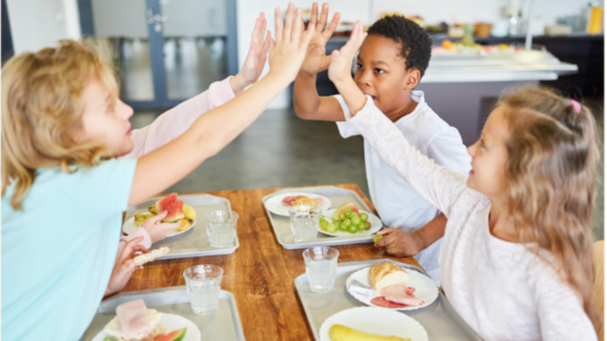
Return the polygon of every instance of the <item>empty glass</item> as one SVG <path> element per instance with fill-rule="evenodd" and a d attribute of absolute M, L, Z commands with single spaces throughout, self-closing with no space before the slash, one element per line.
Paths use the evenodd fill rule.
<path fill-rule="evenodd" d="M 187 291 L 190 299 L 192 309 L 194 313 L 203 315 L 214 314 L 217 310 L 223 272 L 222 268 L 214 265 L 196 265 L 185 270 L 183 274 L 185 278 Z"/>
<path fill-rule="evenodd" d="M 211 211 L 205 214 L 206 230 L 210 241 L 211 247 L 222 248 L 233 247 L 236 234 L 236 227 L 239 216 L 236 212 L 225 210 L 214 210 L 216 211 Z"/>
<path fill-rule="evenodd" d="M 315 240 L 319 229 L 319 222 L 321 214 L 321 211 L 319 207 L 308 205 L 298 205 L 289 209 L 290 222 L 290 226 L 293 233 L 295 242 L 299 242 Z"/>
<path fill-rule="evenodd" d="M 337 262 L 339 254 L 338 250 L 330 247 L 314 247 L 305 250 L 303 253 L 304 261 L 305 259 L 306 273 L 310 285 L 310 289 L 312 292 L 325 293 L 332 290 L 337 270 Z"/>

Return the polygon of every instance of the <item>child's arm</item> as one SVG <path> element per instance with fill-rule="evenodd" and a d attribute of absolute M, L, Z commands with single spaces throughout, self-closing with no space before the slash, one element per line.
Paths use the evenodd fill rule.
<path fill-rule="evenodd" d="M 153 123 L 143 128 L 132 130 L 133 150 L 123 157 L 131 159 L 137 158 L 173 140 L 185 132 L 194 121 L 202 114 L 229 101 L 258 79 L 263 70 L 269 48 L 273 42 L 269 30 L 265 40 L 264 39 L 267 22 L 262 12 L 256 22 L 252 37 L 251 46 L 242 68 L 235 76 L 211 84 L 208 90 L 182 103 L 158 117 Z"/>
<path fill-rule="evenodd" d="M 148 253 L 148 250 L 143 246 L 138 244 L 144 238 L 138 237 L 128 242 L 120 252 L 114 267 L 107 287 L 103 298 L 114 294 L 123 289 L 135 270 L 142 269 L 144 266 L 139 266 L 130 260 L 134 258 L 136 252 Z"/>
<path fill-rule="evenodd" d="M 294 6 L 291 2 L 287 11 L 284 30 L 280 10 L 276 9 L 275 17 L 276 27 L 276 43 L 271 49 L 269 58 L 270 70 L 267 75 L 231 101 L 200 116 L 184 134 L 162 147 L 138 159 L 128 205 L 135 205 L 142 202 L 164 190 L 184 177 L 206 159 L 216 154 L 252 123 L 278 94 L 282 92 L 295 77 L 304 59 L 307 47 L 314 31 L 314 25 L 310 25 L 305 36 L 301 34 L 303 23 L 301 16 L 301 9 L 294 10 Z"/>
<path fill-rule="evenodd" d="M 350 40 L 344 45 L 340 51 L 333 51 L 329 72 L 329 77 L 334 83 L 344 99 L 353 117 L 346 120 L 358 130 L 385 162 L 393 168 L 427 200 L 434 205 L 448 217 L 452 206 L 458 196 L 466 187 L 466 177 L 439 166 L 411 146 L 402 134 L 394 125 L 373 103 L 371 99 L 366 97 L 356 85 L 351 77 L 350 70 L 353 57 L 365 36 L 363 32 L 361 22 L 356 22 Z"/>
<path fill-rule="evenodd" d="M 325 47 L 327 42 L 337 27 L 341 13 L 336 13 L 329 24 L 325 29 L 328 17 L 329 6 L 326 2 L 323 6 L 320 18 L 317 25 L 318 13 L 318 5 L 315 1 L 312 6 L 310 24 L 315 25 L 316 30 L 307 50 L 306 55 L 300 71 L 295 79 L 294 88 L 294 107 L 296 115 L 302 119 L 311 120 L 336 121 L 344 121 L 344 115 L 340 105 L 336 99 L 332 97 L 319 97 L 316 87 L 316 74 L 327 69 L 330 62 L 330 56 L 325 55 Z"/>
<path fill-rule="evenodd" d="M 447 219 L 441 212 L 438 216 L 418 230 L 410 233 L 396 229 L 388 228 L 383 229 L 376 234 L 381 235 L 385 235 L 383 239 L 375 244 L 378 247 L 386 247 L 386 252 L 391 255 L 398 257 L 414 256 L 431 245 L 444 236 Z"/>

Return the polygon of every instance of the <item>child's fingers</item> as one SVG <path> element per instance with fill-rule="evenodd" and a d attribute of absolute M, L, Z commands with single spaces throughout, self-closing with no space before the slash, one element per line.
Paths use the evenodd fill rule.
<path fill-rule="evenodd" d="M 291 41 L 292 36 L 291 35 L 293 27 L 294 13 L 295 12 L 294 5 L 291 1 L 288 5 L 287 12 L 286 12 L 284 28 L 283 33 L 283 38 L 289 40 L 287 41 Z"/>
<path fill-rule="evenodd" d="M 132 250 L 134 252 L 148 253 L 149 252 L 148 249 L 143 246 L 139 244 L 138 244 L 134 246 Z"/>
<path fill-rule="evenodd" d="M 280 8 L 277 7 L 275 10 L 275 31 L 276 41 L 281 41 L 283 36 L 283 27 L 282 16 Z"/>
<path fill-rule="evenodd" d="M 328 16 L 329 10 L 329 4 L 327 3 L 323 3 L 319 21 L 317 27 L 318 31 L 321 32 L 324 30 L 327 23 Z"/>
<path fill-rule="evenodd" d="M 396 231 L 395 229 L 389 228 L 385 228 L 380 231 L 376 233 L 379 235 L 387 235 L 392 233 Z"/>
<path fill-rule="evenodd" d="M 299 43 L 301 44 L 300 47 L 307 49 L 308 46 L 313 37 L 315 32 L 315 28 L 314 25 L 309 25 L 307 31 L 306 29 L 306 34 L 303 38 L 303 40 Z"/>
<path fill-rule="evenodd" d="M 260 29 L 262 33 L 263 32 L 266 30 L 261 30 L 262 26 L 262 18 L 261 16 L 257 18 L 255 24 L 254 29 L 251 36 L 251 40 L 255 42 L 256 41 L 258 40 Z"/>
<path fill-rule="evenodd" d="M 156 215 L 147 219 L 146 222 L 146 224 L 149 220 L 151 224 L 155 224 L 163 219 L 167 216 L 168 212 L 166 211 L 162 211 Z"/>
<path fill-rule="evenodd" d="M 339 23 L 340 17 L 340 13 L 338 12 L 336 13 L 335 13 L 331 21 L 326 29 L 323 33 L 323 37 L 327 39 L 329 39 L 333 34 Z"/>
<path fill-rule="evenodd" d="M 300 39 L 302 31 L 303 23 L 302 16 L 302 12 L 301 8 L 297 8 L 296 11 L 293 25 L 292 30 L 292 35 L 291 40 L 296 42 Z"/>
<path fill-rule="evenodd" d="M 270 35 L 268 38 L 268 49 L 266 50 L 270 51 L 273 50 L 276 44 L 276 42 Z M 268 36 L 270 32 L 268 30 Z"/>
<path fill-rule="evenodd" d="M 316 25 L 316 24 L 318 20 L 318 4 L 319 3 L 315 2 L 312 5 L 311 14 L 309 24 Z"/>
<path fill-rule="evenodd" d="M 263 45 L 264 55 L 268 54 L 267 53 L 270 49 L 272 42 L 271 31 L 268 30 L 266 35 L 266 39 L 264 41 Z"/>
<path fill-rule="evenodd" d="M 267 21 L 263 12 L 260 13 L 261 23 L 261 28 L 258 33 L 258 43 L 262 43 L 264 38 L 264 33 L 266 32 L 267 26 Z"/>

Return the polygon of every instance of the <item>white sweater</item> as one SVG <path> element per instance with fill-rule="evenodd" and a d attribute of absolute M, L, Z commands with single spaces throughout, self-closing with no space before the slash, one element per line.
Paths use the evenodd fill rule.
<path fill-rule="evenodd" d="M 438 207 L 448 218 L 443 244 L 440 277 L 442 285 L 447 297 L 455 309 L 466 322 L 483 340 L 596 340 L 597 336 L 591 323 L 574 291 L 562 281 L 551 267 L 520 244 L 507 242 L 491 235 L 488 224 L 491 203 L 486 196 L 466 187 L 466 177 L 448 170 L 436 164 L 411 146 L 392 122 L 372 104 L 372 99 L 368 97 L 366 104 L 355 116 L 346 118 L 364 137 L 388 164 L 412 185 L 424 198 Z"/>

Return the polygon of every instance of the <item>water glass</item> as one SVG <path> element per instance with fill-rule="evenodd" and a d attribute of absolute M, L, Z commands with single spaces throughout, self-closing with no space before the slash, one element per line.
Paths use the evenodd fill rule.
<path fill-rule="evenodd" d="M 310 285 L 310 289 L 312 292 L 325 293 L 332 290 L 337 270 L 337 262 L 339 254 L 338 250 L 330 247 L 315 247 L 304 250 L 303 254 L 306 268 L 306 274 Z"/>
<path fill-rule="evenodd" d="M 295 242 L 311 241 L 316 239 L 319 228 L 319 223 L 321 215 L 321 211 L 319 207 L 308 205 L 298 205 L 289 209 L 290 222 L 290 226 L 293 233 Z"/>
<path fill-rule="evenodd" d="M 190 299 L 192 309 L 195 314 L 207 315 L 214 314 L 217 310 L 223 272 L 222 268 L 214 265 L 196 265 L 185 270 L 183 274 L 185 278 L 187 291 Z"/>
<path fill-rule="evenodd" d="M 211 247 L 220 248 L 224 248 L 233 247 L 236 234 L 236 227 L 239 216 L 236 212 L 227 210 L 214 210 L 205 214 L 206 230 L 210 241 Z"/>

